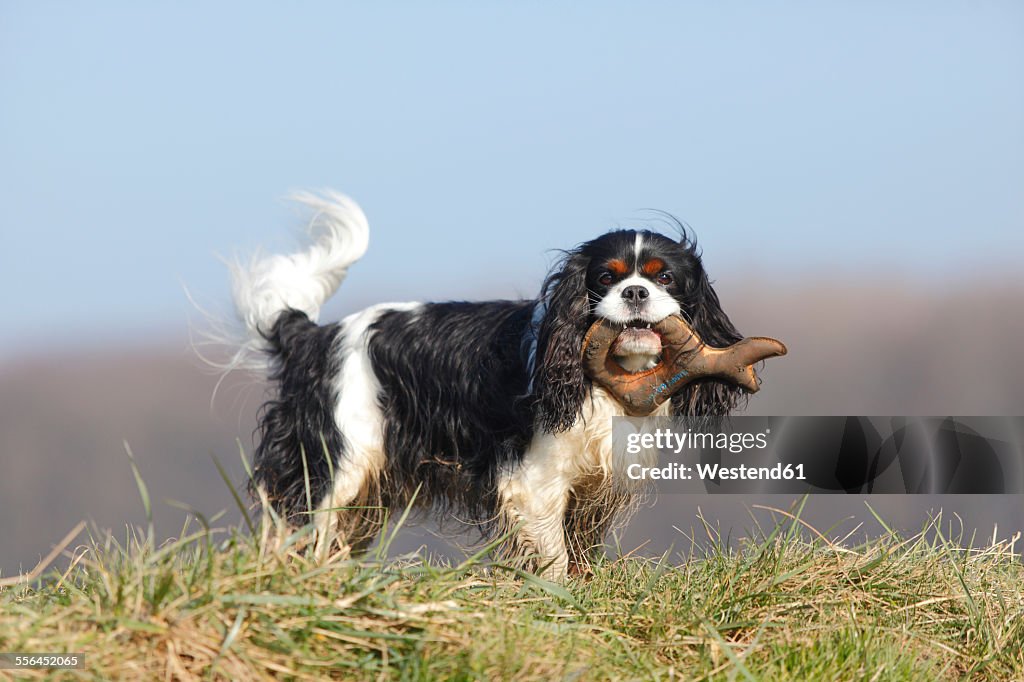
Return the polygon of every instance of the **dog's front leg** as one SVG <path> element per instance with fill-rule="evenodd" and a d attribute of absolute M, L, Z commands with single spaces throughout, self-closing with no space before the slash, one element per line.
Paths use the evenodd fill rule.
<path fill-rule="evenodd" d="M 568 562 L 564 523 L 572 482 L 571 467 L 567 466 L 572 456 L 569 451 L 575 439 L 564 435 L 543 434 L 536 437 L 521 461 L 505 471 L 499 482 L 500 511 L 505 527 L 515 530 L 511 545 L 515 558 L 535 557 L 535 565 L 543 577 L 553 580 L 563 580 L 567 574 Z"/>

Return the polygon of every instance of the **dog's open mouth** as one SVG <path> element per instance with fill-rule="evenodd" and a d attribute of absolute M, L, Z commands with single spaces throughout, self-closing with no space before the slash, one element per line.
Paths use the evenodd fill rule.
<path fill-rule="evenodd" d="M 641 320 L 632 320 L 624 325 L 622 330 L 613 342 L 610 350 L 613 357 L 627 370 L 637 371 L 629 365 L 637 365 L 637 369 L 642 369 L 646 366 L 653 366 L 658 360 L 662 351 L 662 338 L 660 333 L 653 328 L 655 324 Z M 636 357 L 636 361 L 624 362 Z"/>

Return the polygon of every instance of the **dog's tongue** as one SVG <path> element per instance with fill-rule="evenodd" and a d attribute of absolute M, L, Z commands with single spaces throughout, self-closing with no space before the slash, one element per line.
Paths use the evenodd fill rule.
<path fill-rule="evenodd" d="M 659 355 L 662 349 L 661 336 L 651 329 L 627 327 L 618 335 L 611 348 L 612 356 L 619 357 L 634 355 Z"/>

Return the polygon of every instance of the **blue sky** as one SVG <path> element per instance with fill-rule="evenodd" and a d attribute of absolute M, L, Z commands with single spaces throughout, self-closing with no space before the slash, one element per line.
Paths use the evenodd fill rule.
<path fill-rule="evenodd" d="M 1012 277 L 1024 253 L 1024 4 L 1014 2 L 872 3 L 541 3 L 101 3 L 3 2 L 0 6 L 0 295 L 6 313 L 0 329 L 0 358 L 32 348 L 184 334 L 189 310 L 182 284 L 213 307 L 227 301 L 228 284 L 217 254 L 292 247 L 297 217 L 282 198 L 292 189 L 334 187 L 359 200 L 371 220 L 371 247 L 327 312 L 383 300 L 532 295 L 554 254 L 611 227 L 635 225 L 648 207 L 671 211 L 697 230 L 713 277 L 755 264 L 761 271 L 852 279 L 872 272 L 945 285 L 979 276 Z"/>

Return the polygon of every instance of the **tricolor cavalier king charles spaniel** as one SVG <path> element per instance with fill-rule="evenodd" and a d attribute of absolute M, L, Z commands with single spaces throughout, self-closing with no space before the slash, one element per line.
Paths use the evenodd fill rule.
<path fill-rule="evenodd" d="M 330 193 L 299 197 L 315 210 L 309 246 L 301 253 L 268 257 L 234 268 L 234 299 L 249 336 L 239 356 L 256 350 L 275 387 L 275 395 L 261 409 L 253 471 L 253 492 L 290 525 L 315 524 L 317 550 L 323 554 L 362 550 L 376 537 L 388 509 L 414 504 L 477 525 L 490 536 L 506 535 L 508 553 L 553 580 L 586 568 L 612 522 L 637 492 L 624 473 L 630 463 L 612 453 L 612 417 L 625 414 L 619 402 L 585 376 L 580 362 L 585 332 L 600 317 L 623 327 L 612 350 L 618 363 L 632 372 L 656 365 L 662 344 L 652 325 L 671 315 L 682 315 L 710 346 L 727 346 L 742 338 L 721 308 L 692 240 L 684 232 L 680 241 L 646 230 L 614 230 L 567 252 L 546 278 L 536 300 L 378 304 L 333 323 L 318 325 L 319 310 L 368 247 L 368 225 L 362 210 L 346 196 Z M 744 397 L 739 388 L 712 380 L 688 384 L 655 414 L 725 415 Z"/>

